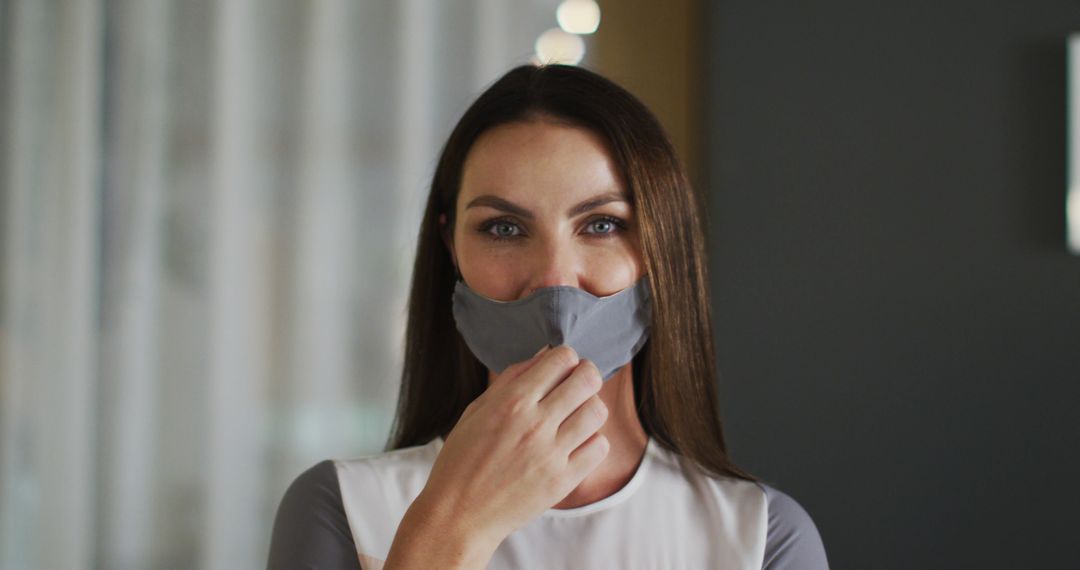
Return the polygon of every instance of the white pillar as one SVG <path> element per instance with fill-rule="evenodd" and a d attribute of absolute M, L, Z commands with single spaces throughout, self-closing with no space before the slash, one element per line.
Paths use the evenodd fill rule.
<path fill-rule="evenodd" d="M 258 110 L 261 97 L 255 79 L 258 65 L 256 40 L 258 3 L 253 0 L 224 0 L 216 4 L 215 69 L 211 111 L 212 131 L 211 201 L 206 212 L 211 217 L 209 263 L 209 328 L 207 341 L 210 352 L 207 397 L 208 412 L 205 498 L 202 567 L 209 569 L 242 568 L 264 558 L 262 528 L 252 523 L 267 515 L 261 508 L 264 455 L 262 416 L 267 397 L 261 388 L 267 374 L 267 315 L 270 273 L 265 269 L 267 201 L 260 198 Z"/>
<path fill-rule="evenodd" d="M 167 134 L 167 12 L 164 0 L 139 0 L 116 4 L 108 13 L 115 56 L 110 74 L 112 98 L 107 142 L 111 157 L 105 178 L 108 209 L 102 217 L 108 224 L 103 251 L 100 411 L 102 438 L 99 445 L 99 518 L 100 541 L 96 566 L 115 569 L 142 568 L 154 563 L 154 507 L 158 489 L 154 485 L 158 457 L 158 405 L 160 300 L 163 240 L 164 146 Z"/>
<path fill-rule="evenodd" d="M 25 1 L 12 4 L 8 13 L 14 19 L 10 74 L 2 80 L 10 87 L 8 103 L 9 132 L 3 134 L 7 176 L 4 185 L 3 293 L 0 308 L 0 403 L 3 409 L 0 505 L 0 566 L 7 568 L 84 568 L 93 558 L 94 539 L 95 407 L 99 232 L 100 130 L 98 124 L 102 69 L 101 6 L 93 1 L 53 4 Z"/>

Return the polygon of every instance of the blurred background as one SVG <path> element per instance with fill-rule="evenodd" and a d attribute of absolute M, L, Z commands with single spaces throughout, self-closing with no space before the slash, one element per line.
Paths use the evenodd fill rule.
<path fill-rule="evenodd" d="M 289 482 L 317 461 L 382 451 L 396 404 L 407 290 L 420 212 L 441 143 L 472 99 L 508 68 L 533 61 L 574 62 L 609 76 L 642 98 L 663 121 L 708 203 L 714 313 L 727 437 L 735 461 L 796 498 L 816 520 L 834 568 L 1069 568 L 1080 512 L 1080 421 L 1080 259 L 1065 250 L 1066 36 L 1080 26 L 1074 1 L 919 1 L 886 6 L 848 0 L 796 4 L 743 0 L 648 2 L 641 0 L 310 0 L 5 0 L 0 6 L 0 568 L 264 568 L 274 511 Z"/>
<path fill-rule="evenodd" d="M 385 447 L 397 399 L 407 293 L 418 224 L 437 154 L 457 119 L 481 90 L 513 66 L 543 60 L 627 70 L 634 57 L 620 54 L 648 4 L 612 6 L 599 32 L 600 9 L 592 0 L 210 1 L 142 0 L 0 1 L 0 115 L 3 137 L 0 172 L 0 569 L 263 568 L 277 502 L 294 477 L 321 459 L 379 452 Z M 688 57 L 688 4 L 673 2 L 642 53 L 652 64 L 671 66 L 663 83 L 638 73 L 638 84 L 652 84 L 687 141 Z"/>

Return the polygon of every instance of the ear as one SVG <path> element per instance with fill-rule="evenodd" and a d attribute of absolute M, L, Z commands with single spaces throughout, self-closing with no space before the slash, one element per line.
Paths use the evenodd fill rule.
<path fill-rule="evenodd" d="M 447 225 L 446 213 L 439 214 L 440 235 L 450 254 L 453 265 L 457 268 L 456 254 L 455 253 L 453 239 L 453 228 Z"/>

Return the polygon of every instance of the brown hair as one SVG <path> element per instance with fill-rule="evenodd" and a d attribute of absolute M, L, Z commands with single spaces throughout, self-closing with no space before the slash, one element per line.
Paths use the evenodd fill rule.
<path fill-rule="evenodd" d="M 644 430 L 664 447 L 686 456 L 712 476 L 726 475 L 756 481 L 755 477 L 735 466 L 728 457 L 720 418 L 703 233 L 698 200 L 667 136 L 655 116 L 632 94 L 604 77 L 579 67 L 558 65 L 528 66 L 513 68 L 481 94 L 460 119 L 442 150 L 422 221 L 410 293 L 403 374 L 396 418 L 387 450 L 426 444 L 437 436 L 447 437 L 468 404 L 487 388 L 487 370 L 470 352 L 454 325 L 450 303 L 457 273 L 442 237 L 439 216 L 445 213 L 448 227 L 452 228 L 464 161 L 478 136 L 496 126 L 542 115 L 590 129 L 606 140 L 636 213 L 642 257 L 652 297 L 653 317 L 650 338 L 632 362 L 635 405 Z"/>

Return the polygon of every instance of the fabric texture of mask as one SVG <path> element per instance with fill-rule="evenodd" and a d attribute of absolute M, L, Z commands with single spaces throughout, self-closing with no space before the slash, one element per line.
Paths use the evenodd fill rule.
<path fill-rule="evenodd" d="M 459 279 L 453 294 L 453 315 L 458 329 L 473 354 L 493 372 L 500 373 L 509 365 L 530 359 L 545 345 L 557 346 L 565 343 L 573 348 L 581 358 L 595 363 L 605 382 L 620 368 L 631 361 L 648 339 L 651 320 L 651 299 L 646 279 L 642 278 L 634 285 L 607 297 L 598 297 L 573 286 L 558 286 L 541 289 L 522 299 L 502 302 L 479 295 Z"/>

